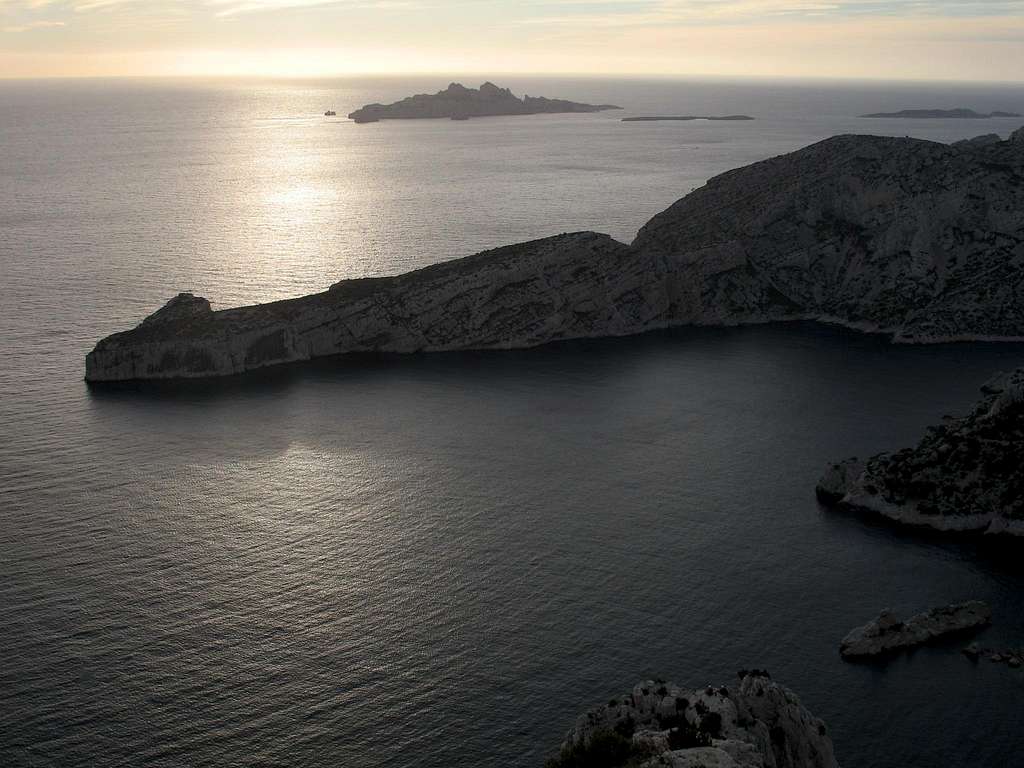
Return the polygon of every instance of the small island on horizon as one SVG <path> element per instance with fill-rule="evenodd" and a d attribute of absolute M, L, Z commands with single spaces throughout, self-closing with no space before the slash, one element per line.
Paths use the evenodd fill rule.
<path fill-rule="evenodd" d="M 727 115 L 725 116 L 642 116 L 622 118 L 622 122 L 644 122 L 667 121 L 696 121 L 700 120 L 715 121 L 750 121 L 756 118 L 746 115 Z"/>
<path fill-rule="evenodd" d="M 865 114 L 859 117 L 864 118 L 894 118 L 917 119 L 934 119 L 939 118 L 972 119 L 1007 118 L 1017 118 L 1023 116 L 1017 113 L 1002 111 L 994 111 L 990 113 L 980 113 L 970 109 L 960 108 L 946 110 L 938 109 L 912 109 L 895 112 L 887 112 Z"/>
<path fill-rule="evenodd" d="M 431 119 L 448 118 L 454 120 L 466 120 L 475 117 L 568 113 L 590 113 L 623 108 L 609 104 L 595 105 L 564 100 L 525 95 L 520 99 L 507 88 L 501 88 L 488 81 L 484 83 L 477 89 L 468 88 L 461 84 L 453 82 L 445 89 L 434 94 L 418 94 L 390 104 L 370 104 L 350 113 L 348 117 L 358 123 L 369 123 L 387 119 Z"/>

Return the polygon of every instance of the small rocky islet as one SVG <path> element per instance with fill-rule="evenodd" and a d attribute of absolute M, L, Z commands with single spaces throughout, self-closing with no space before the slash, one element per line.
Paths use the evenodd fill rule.
<path fill-rule="evenodd" d="M 930 609 L 902 621 L 890 610 L 884 610 L 876 619 L 851 631 L 840 643 L 840 654 L 848 659 L 875 657 L 924 644 L 945 636 L 987 626 L 991 621 L 992 611 L 989 605 L 981 601 L 968 601 Z"/>
<path fill-rule="evenodd" d="M 390 104 L 369 104 L 350 113 L 348 117 L 357 123 L 371 123 L 387 120 L 443 119 L 466 120 L 476 117 L 576 113 L 588 113 L 622 109 L 612 104 L 595 105 L 560 99 L 525 96 L 519 99 L 507 88 L 502 88 L 490 82 L 483 83 L 478 89 L 468 88 L 460 83 L 453 82 L 445 89 L 434 94 L 418 94 Z"/>
<path fill-rule="evenodd" d="M 976 643 L 971 643 L 961 651 L 968 658 L 975 661 L 981 658 L 985 658 L 994 663 L 1003 663 L 1013 669 L 1020 669 L 1024 663 L 1024 647 L 996 649 L 985 648 Z"/>
<path fill-rule="evenodd" d="M 639 116 L 622 118 L 622 122 L 647 122 L 670 121 L 723 121 L 727 122 L 738 121 L 752 121 L 756 119 L 752 116 L 744 115 L 706 116 L 685 115 L 681 116 Z"/>
<path fill-rule="evenodd" d="M 830 465 L 818 483 L 817 496 L 825 505 L 877 514 L 894 522 L 946 531 L 1024 536 L 1024 368 L 997 375 L 981 387 L 981 396 L 964 417 L 947 417 L 942 423 L 929 428 L 916 446 L 877 455 L 865 461 L 852 458 Z"/>
<path fill-rule="evenodd" d="M 647 680 L 636 685 L 630 693 L 582 714 L 567 734 L 558 753 L 547 761 L 546 768 L 584 768 L 588 766 L 650 768 L 661 766 L 675 768 L 839 768 L 826 724 L 808 711 L 793 692 L 771 679 L 764 670 L 741 670 L 737 685 L 686 689 L 662 680 Z"/>
<path fill-rule="evenodd" d="M 649 221 L 630 245 L 595 232 L 571 233 L 500 248 L 392 277 L 342 280 L 323 293 L 261 305 L 214 311 L 206 299 L 184 293 L 137 327 L 102 339 L 86 357 L 86 379 L 90 382 L 223 376 L 310 358 L 367 352 L 411 353 L 449 350 L 526 348 L 558 340 L 629 335 L 666 327 L 811 320 L 889 334 L 897 343 L 1024 339 L 1024 128 L 1006 140 L 946 144 L 907 138 L 845 135 L 717 176 Z"/>

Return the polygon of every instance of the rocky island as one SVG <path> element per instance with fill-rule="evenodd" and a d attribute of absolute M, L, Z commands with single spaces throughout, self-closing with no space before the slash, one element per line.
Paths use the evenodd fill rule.
<path fill-rule="evenodd" d="M 586 765 L 689 768 L 838 768 L 825 723 L 812 715 L 792 692 L 772 680 L 766 671 L 741 671 L 739 684 L 733 688 L 712 686 L 688 691 L 665 681 L 649 680 L 636 685 L 631 693 L 582 715 L 568 733 L 558 755 L 547 762 L 545 768 L 577 768 Z"/>
<path fill-rule="evenodd" d="M 999 533 L 1024 536 L 1024 368 L 995 377 L 982 388 L 982 396 L 965 417 L 946 419 L 944 423 L 930 428 L 917 446 L 873 457 L 865 462 L 852 459 L 831 465 L 817 485 L 817 497 L 825 504 L 874 513 L 897 522 L 945 531 Z"/>
<path fill-rule="evenodd" d="M 851 631 L 840 643 L 840 653 L 845 658 L 871 657 L 927 643 L 942 636 L 988 625 L 991 620 L 991 609 L 986 603 L 979 601 L 969 601 L 932 609 L 914 616 L 902 622 L 890 610 L 883 611 L 878 618 Z"/>
<path fill-rule="evenodd" d="M 183 294 L 135 328 L 102 339 L 85 359 L 88 381 L 223 376 L 288 362 L 355 352 L 407 353 L 450 350 L 524 348 L 564 339 L 628 335 L 664 327 L 814 320 L 890 334 L 899 343 L 1024 337 L 1024 131 L 1004 141 L 953 146 L 917 139 L 845 135 L 717 176 L 646 223 L 630 246 L 593 231 L 565 234 L 488 251 L 392 277 L 340 281 L 322 293 L 267 304 L 215 311 L 206 299 Z"/>
<path fill-rule="evenodd" d="M 894 118 L 917 119 L 978 119 L 1001 118 L 1018 118 L 1023 116 L 1014 112 L 996 111 L 989 113 L 979 113 L 970 109 L 959 108 L 946 110 L 938 109 L 913 109 L 887 113 L 876 113 L 861 115 L 862 118 Z"/>
<path fill-rule="evenodd" d="M 751 121 L 756 118 L 746 115 L 729 115 L 725 116 L 643 116 L 622 118 L 622 122 L 644 122 L 667 121 L 696 121 L 700 120 L 713 121 Z"/>
<path fill-rule="evenodd" d="M 517 97 L 507 88 L 501 88 L 490 82 L 485 82 L 477 89 L 468 88 L 459 83 L 451 83 L 446 89 L 434 94 L 421 94 L 409 97 L 388 105 L 369 104 L 347 115 L 357 123 L 369 123 L 387 119 L 426 119 L 447 118 L 457 120 L 466 120 L 474 117 L 568 113 L 587 113 L 622 109 L 616 105 L 594 105 L 559 99 L 525 96 L 521 99 Z"/>

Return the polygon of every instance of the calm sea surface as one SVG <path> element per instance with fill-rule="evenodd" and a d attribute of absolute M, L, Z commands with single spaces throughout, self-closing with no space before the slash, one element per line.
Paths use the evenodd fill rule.
<path fill-rule="evenodd" d="M 944 414 L 962 412 L 989 374 L 1024 362 L 1022 345 L 890 346 L 884 339 L 806 325 L 673 331 L 636 338 L 562 344 L 533 351 L 327 361 L 210 383 L 89 388 L 82 381 L 84 355 L 101 336 L 129 327 L 180 290 L 194 290 L 222 307 L 319 291 L 340 278 L 392 274 L 504 243 L 591 228 L 629 241 L 645 220 L 714 174 L 843 132 L 906 134 L 943 141 L 1018 128 L 1023 121 L 860 121 L 858 113 L 909 108 L 1024 109 L 1024 87 L 816 85 L 716 82 L 503 80 L 517 92 L 622 104 L 627 114 L 748 113 L 759 119 L 743 123 L 620 123 L 623 113 L 357 125 L 321 114 L 444 87 L 444 79 L 297 82 L 0 82 L 0 764 L 7 766 L 538 766 L 579 712 L 653 675 L 692 685 L 729 681 L 740 666 L 766 667 L 829 723 L 842 765 L 885 768 L 1021 764 L 1024 672 L 961 658 L 959 641 L 906 655 L 885 666 L 843 664 L 838 639 L 885 607 L 908 612 L 959 598 L 993 602 L 996 623 L 979 638 L 991 646 L 1024 642 L 1024 570 L 1018 550 L 911 535 L 866 520 L 819 510 L 812 486 L 827 460 L 905 446 Z"/>

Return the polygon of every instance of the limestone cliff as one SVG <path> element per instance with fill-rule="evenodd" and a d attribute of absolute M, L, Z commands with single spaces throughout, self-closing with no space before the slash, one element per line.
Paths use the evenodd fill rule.
<path fill-rule="evenodd" d="M 814 717 L 791 691 L 773 681 L 764 671 L 742 671 L 736 687 L 709 687 L 686 691 L 671 683 L 650 680 L 637 685 L 629 695 L 592 710 L 579 718 L 567 735 L 557 756 L 548 761 L 548 768 L 593 765 L 670 766 L 674 768 L 713 766 L 720 768 L 838 768 L 825 723 Z"/>
<path fill-rule="evenodd" d="M 145 379 L 226 375 L 285 362 L 350 352 L 385 351 L 400 353 L 462 349 L 528 347 L 556 339 L 624 334 L 663 324 L 669 301 L 665 282 L 627 247 L 604 235 L 579 232 L 502 248 L 393 277 L 339 282 L 325 292 L 301 298 L 204 314 L 200 312 L 182 313 L 179 308 L 205 301 L 190 296 L 173 299 L 174 313 L 163 309 L 134 330 L 103 339 L 86 359 L 88 380 Z"/>
<path fill-rule="evenodd" d="M 852 458 L 831 466 L 818 485 L 818 497 L 825 503 L 875 513 L 901 523 L 949 531 L 967 531 L 1024 535 L 1024 368 L 998 376 L 982 387 L 983 396 L 965 417 L 948 419 L 942 424 L 931 428 L 915 447 L 873 457 L 864 463 Z"/>
<path fill-rule="evenodd" d="M 1007 141 L 946 145 L 911 139 L 845 135 L 716 177 L 647 223 L 629 247 L 597 233 L 574 233 L 501 248 L 394 277 L 343 281 L 324 293 L 269 304 L 212 312 L 204 298 L 178 299 L 133 330 L 107 337 L 86 358 L 86 378 L 92 381 L 226 375 L 285 362 L 360 351 L 414 352 L 444 350 L 528 347 L 560 339 L 631 334 L 666 326 L 814 319 L 894 334 L 895 340 L 917 342 L 983 338 L 1024 338 L 1024 129 Z"/>
<path fill-rule="evenodd" d="M 981 337 L 1003 338 L 1024 336 L 1024 140 L 954 146 L 910 139 L 842 135 L 793 153 L 720 175 L 654 218 L 640 232 L 633 245 L 644 253 L 663 256 L 669 274 L 684 275 L 694 292 L 688 314 L 695 321 L 710 322 L 797 317 L 830 320 L 860 328 L 892 333 L 897 341 L 941 341 Z"/>

